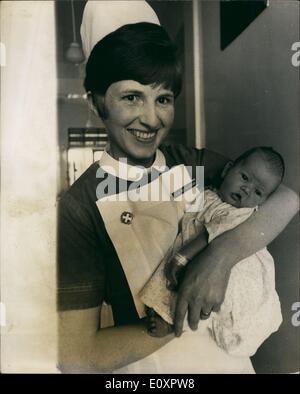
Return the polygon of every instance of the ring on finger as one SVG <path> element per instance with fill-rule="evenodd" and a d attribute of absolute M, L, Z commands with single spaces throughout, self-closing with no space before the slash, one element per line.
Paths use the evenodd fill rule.
<path fill-rule="evenodd" d="M 201 315 L 205 317 L 209 317 L 211 313 L 211 311 L 207 312 L 201 311 Z"/>

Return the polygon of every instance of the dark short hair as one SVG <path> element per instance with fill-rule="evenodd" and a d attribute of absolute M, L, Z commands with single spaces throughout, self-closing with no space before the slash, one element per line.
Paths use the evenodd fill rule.
<path fill-rule="evenodd" d="M 279 177 L 280 181 L 281 182 L 284 176 L 285 170 L 285 164 L 282 156 L 276 151 L 271 147 L 260 146 L 258 147 L 254 147 L 248 150 L 238 157 L 234 162 L 234 164 L 236 164 L 242 161 L 243 161 L 250 156 L 255 153 L 260 153 L 263 157 L 267 164 L 269 169 L 276 175 Z"/>
<path fill-rule="evenodd" d="M 87 92 L 97 93 L 104 95 L 108 88 L 112 83 L 124 80 L 134 80 L 144 85 L 163 85 L 164 87 L 173 91 L 175 97 L 180 93 L 182 84 L 181 75 L 181 68 L 177 55 L 177 51 L 175 46 L 164 29 L 160 26 L 152 23 L 143 22 L 141 23 L 131 24 L 125 25 L 104 37 L 94 47 L 89 57 L 86 67 L 86 74 L 84 85 Z"/>

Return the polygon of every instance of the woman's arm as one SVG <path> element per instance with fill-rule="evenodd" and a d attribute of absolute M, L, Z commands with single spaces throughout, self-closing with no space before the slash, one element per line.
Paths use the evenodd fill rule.
<path fill-rule="evenodd" d="M 136 325 L 115 327 L 98 330 L 100 307 L 82 310 L 59 312 L 59 369 L 64 373 L 107 373 L 141 359 L 151 354 L 174 338 L 174 334 L 170 334 L 165 337 L 161 338 L 152 337 L 148 334 L 143 321 Z"/>
<path fill-rule="evenodd" d="M 285 186 L 281 185 L 260 208 L 258 212 L 253 215 L 245 222 L 236 228 L 221 235 L 206 247 L 188 266 L 182 283 L 179 289 L 178 297 L 175 316 L 175 332 L 177 336 L 181 335 L 184 318 L 189 309 L 188 317 L 189 324 L 192 329 L 197 329 L 201 311 L 206 314 L 213 310 L 218 310 L 224 299 L 231 268 L 238 262 L 263 248 L 273 241 L 286 226 L 299 209 L 299 199 L 296 193 Z"/>

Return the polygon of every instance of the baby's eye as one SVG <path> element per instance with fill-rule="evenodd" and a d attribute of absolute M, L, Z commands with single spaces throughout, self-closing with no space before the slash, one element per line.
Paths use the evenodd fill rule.
<path fill-rule="evenodd" d="M 244 181 L 248 181 L 248 176 L 246 174 L 242 173 L 241 176 Z"/>
<path fill-rule="evenodd" d="M 255 192 L 255 193 L 258 197 L 262 197 L 262 192 L 261 191 L 256 189 Z"/>

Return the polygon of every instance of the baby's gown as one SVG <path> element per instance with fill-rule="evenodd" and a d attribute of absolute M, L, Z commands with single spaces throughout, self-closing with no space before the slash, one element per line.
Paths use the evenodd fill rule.
<path fill-rule="evenodd" d="M 213 340 L 227 353 L 234 356 L 245 357 L 252 356 L 265 339 L 278 329 L 282 321 L 281 311 L 279 299 L 275 289 L 275 275 L 273 258 L 265 248 L 255 254 L 241 261 L 232 269 L 224 301 L 219 312 L 211 314 L 211 318 L 205 322 L 200 322 L 199 326 L 205 326 Z M 226 203 L 222 202 L 215 192 L 206 189 L 203 209 L 198 212 L 188 212 L 182 217 L 181 230 L 177 237 L 173 247 L 158 267 L 140 294 L 142 301 L 148 306 L 153 308 L 165 320 L 172 324 L 173 320 L 176 300 L 176 293 L 169 291 L 166 287 L 166 280 L 164 272 L 165 265 L 171 255 L 196 236 L 202 226 L 206 227 L 209 237 L 208 242 L 212 241 L 217 236 L 235 227 L 247 219 L 253 212 L 254 208 L 236 208 Z"/>

